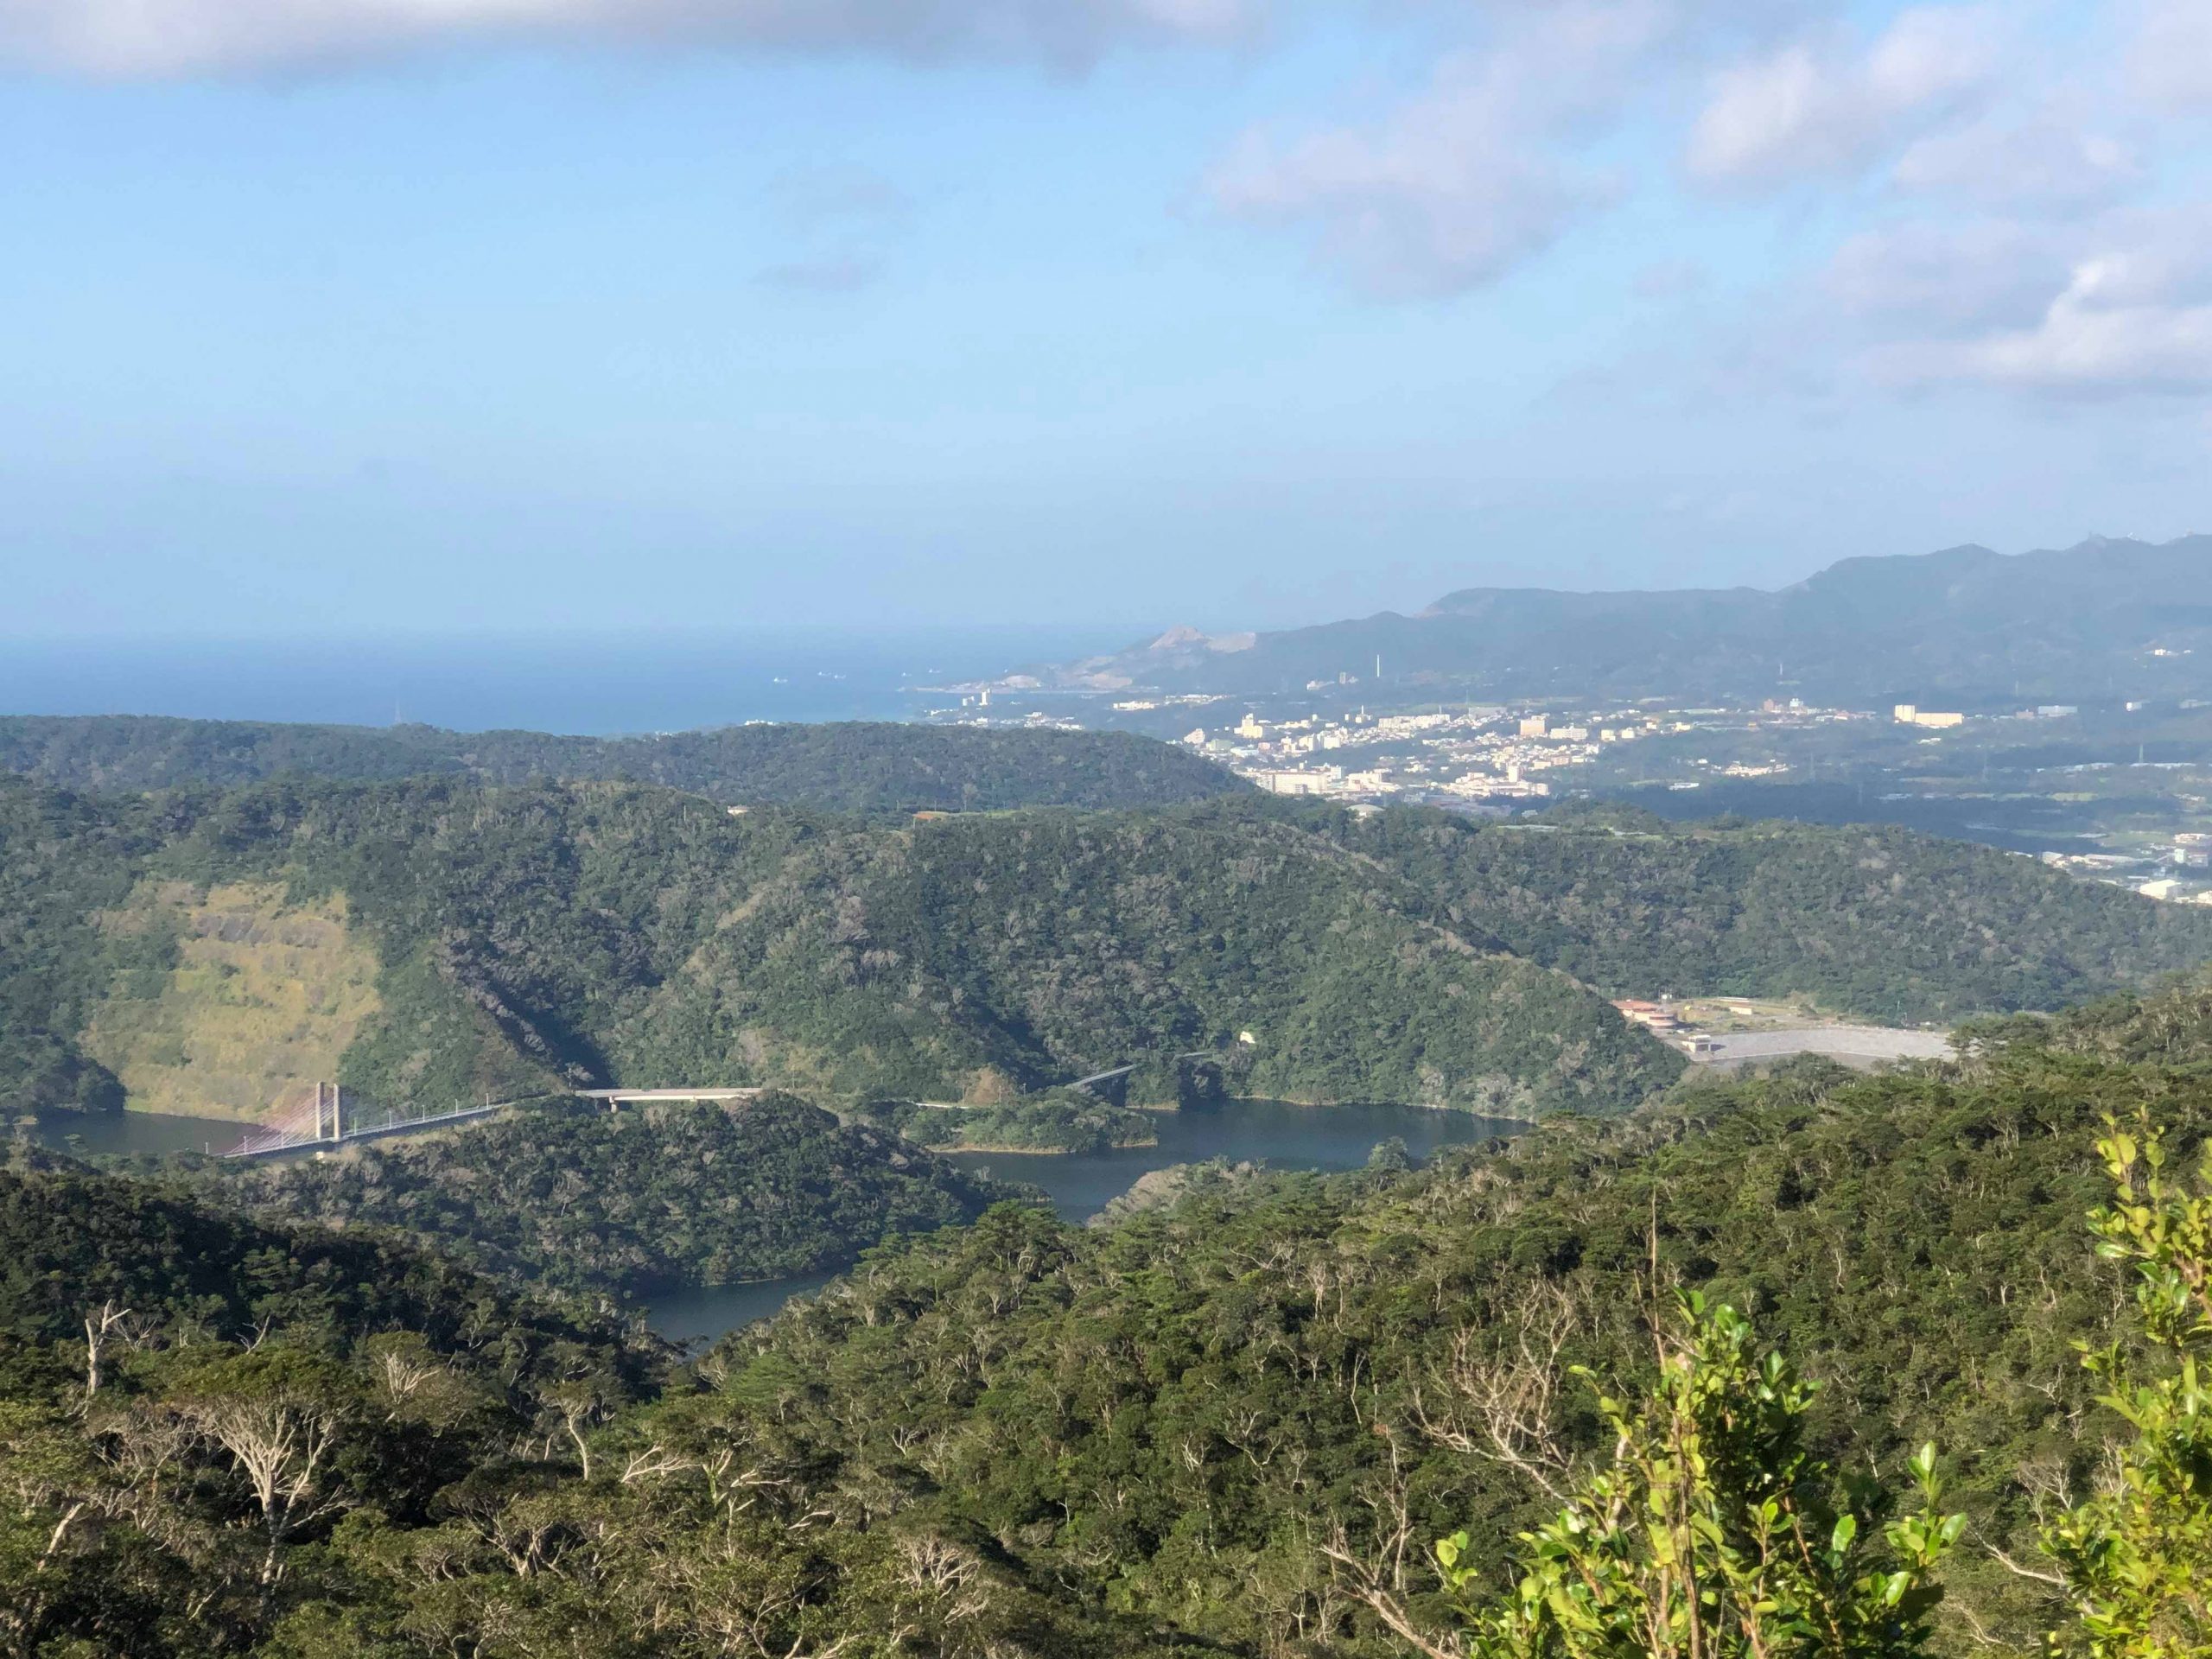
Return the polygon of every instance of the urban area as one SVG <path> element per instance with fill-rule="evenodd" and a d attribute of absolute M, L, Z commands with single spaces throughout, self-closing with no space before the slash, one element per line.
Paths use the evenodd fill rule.
<path fill-rule="evenodd" d="M 2044 704 L 1988 715 L 1898 702 L 1885 711 L 1812 706 L 1798 697 L 1768 699 L 1753 707 L 1669 707 L 1661 700 L 1613 705 L 1448 703 L 1372 709 L 1349 702 L 1241 698 L 1217 694 L 1135 696 L 1090 706 L 1039 700 L 1017 685 L 959 689 L 959 702 L 931 709 L 927 717 L 949 723 L 1133 728 L 1180 742 L 1274 794 L 1326 799 L 1355 808 L 1394 803 L 1427 805 L 1501 819 L 1578 795 L 1629 789 L 1679 795 L 1735 783 L 1817 783 L 1843 777 L 1845 755 L 1915 753 L 1962 747 L 1978 751 L 2063 735 L 2082 711 L 2073 704 Z M 2212 906 L 2212 830 L 2167 828 L 2039 851 L 2044 861 L 2164 901 Z M 2056 799 L 2068 793 L 2063 778 L 2044 785 Z M 1316 683 L 1307 692 L 1342 695 L 1342 688 Z"/>

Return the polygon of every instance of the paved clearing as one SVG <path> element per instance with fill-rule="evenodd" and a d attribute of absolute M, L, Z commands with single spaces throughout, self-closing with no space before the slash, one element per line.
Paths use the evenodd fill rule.
<path fill-rule="evenodd" d="M 1714 1034 L 1712 1047 L 1691 1057 L 1696 1064 L 1720 1066 L 1808 1052 L 1826 1055 L 1844 1064 L 1865 1069 L 1879 1062 L 1910 1058 L 1942 1058 L 1953 1054 L 1948 1033 L 1897 1028 L 1859 1027 L 1818 1027 Z"/>

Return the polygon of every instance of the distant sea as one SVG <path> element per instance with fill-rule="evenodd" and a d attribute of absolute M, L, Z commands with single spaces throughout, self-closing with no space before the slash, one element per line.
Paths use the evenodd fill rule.
<path fill-rule="evenodd" d="M 1125 626 L 1103 628 L 708 632 L 454 636 L 374 639 L 57 640 L 0 639 L 0 714 L 123 714 L 379 726 L 403 721 L 467 731 L 512 728 L 591 735 L 671 731 L 760 721 L 904 720 L 949 701 L 915 694 L 907 688 L 988 678 L 1023 664 L 1057 661 L 1123 646 L 1143 630 Z"/>

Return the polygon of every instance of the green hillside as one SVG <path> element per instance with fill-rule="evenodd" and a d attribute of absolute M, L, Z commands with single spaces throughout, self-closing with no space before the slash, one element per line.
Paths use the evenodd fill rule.
<path fill-rule="evenodd" d="M 2147 1112 L 2183 1155 L 2212 1129 L 2212 1076 L 2201 1063 L 2126 1065 L 2022 1038 L 1993 1058 L 1923 1075 L 1866 1079 L 1815 1065 L 1685 1094 L 1624 1121 L 1562 1121 L 1505 1147 L 1332 1178 L 1254 1175 L 1185 1183 L 1182 1198 L 1088 1230 L 1017 1205 L 872 1255 L 843 1283 L 665 1379 L 495 1286 L 385 1239 L 268 1228 L 152 1188 L 48 1163 L 1 1173 L 0 1560 L 15 1647 L 36 1655 L 709 1655 L 1155 1659 L 1188 1651 L 1371 1659 L 1405 1653 L 1361 1592 L 1379 1582 L 1449 1652 L 1427 1541 L 1461 1530 L 1484 1595 L 1509 1584 L 1517 1535 L 1553 1507 L 1541 1484 L 1591 1466 L 1612 1444 L 1573 1363 L 1641 1385 L 1653 1279 L 1739 1306 L 1815 1380 L 1814 1450 L 1888 1478 L 1928 1439 L 1972 1541 L 1943 1567 L 1934 1652 L 2028 1651 L 2067 1617 L 2042 1574 L 2036 1516 L 2092 1485 L 2123 1425 L 2097 1401 L 2075 1344 L 2135 1345 L 2126 1264 L 2098 1259 L 2085 1215 L 2111 1191 L 2090 1149 L 2102 1115 Z M 2212 1002 L 2200 986 L 2095 1015 L 2113 1048 L 2142 1046 L 2123 1029 L 2203 1030 Z M 108 1336 L 90 1399 L 80 1314 L 124 1297 L 137 1312 Z M 285 1427 L 283 1503 L 258 1497 L 244 1446 Z"/>
<path fill-rule="evenodd" d="M 2075 880 L 2024 857 L 1893 828 L 1726 820 L 1673 826 L 1632 810 L 1601 809 L 1538 825 L 1487 825 L 1436 811 L 1393 810 L 1360 821 L 1329 812 L 1299 818 L 1403 877 L 1448 925 L 1618 995 L 1706 993 L 1814 998 L 1825 1007 L 1875 1020 L 1947 1023 L 1976 1012 L 2055 1008 L 2212 961 L 2212 912 L 2157 903 L 2118 888 Z"/>
<path fill-rule="evenodd" d="M 3 791 L 26 830 L 0 844 L 0 868 L 28 889 L 75 870 L 105 904 L 86 913 L 47 903 L 57 926 L 22 941 L 22 1004 L 42 1033 L 21 1075 L 101 1074 L 92 1048 L 171 1081 L 199 1055 L 228 1054 L 276 1001 L 240 960 L 193 971 L 187 925 L 224 892 L 263 893 L 240 937 L 315 938 L 331 961 L 374 953 L 373 1000 L 333 996 L 289 1027 L 299 1054 L 321 1053 L 341 1021 L 352 1033 L 337 1063 L 340 1079 L 368 1100 L 480 1100 L 583 1084 L 782 1084 L 818 1095 L 999 1101 L 1153 1053 L 1234 1046 L 1249 1091 L 1310 1101 L 1401 1100 L 1523 1116 L 1567 1105 L 1618 1109 L 1671 1080 L 1681 1064 L 1580 986 L 1535 964 L 1479 950 L 1421 913 L 1387 872 L 1295 827 L 1260 817 L 1065 814 L 963 817 L 888 828 L 767 809 L 735 818 L 693 795 L 618 785 L 486 788 L 422 779 L 384 785 L 283 783 L 222 795 L 79 802 L 16 783 Z M 151 1033 L 148 1044 L 86 1045 L 101 1033 Z M 170 925 L 121 925 L 149 907 Z"/>
<path fill-rule="evenodd" d="M 142 790 L 249 785 L 287 774 L 338 780 L 387 781 L 426 774 L 496 785 L 544 780 L 644 782 L 699 794 L 726 804 L 796 804 L 849 812 L 1005 810 L 1034 805 L 1099 808 L 1170 805 L 1246 790 L 1234 776 L 1179 747 L 1127 734 L 936 727 L 877 722 L 751 725 L 639 737 L 594 738 L 514 731 L 461 734 L 423 726 L 372 728 L 107 716 L 0 716 L 0 770 L 73 790 Z"/>
<path fill-rule="evenodd" d="M 334 1075 L 368 1103 L 509 1099 L 582 1085 L 777 1084 L 817 1098 L 1004 1102 L 1132 1061 L 1203 1052 L 1233 1058 L 1237 1092 L 1319 1102 L 1394 1099 L 1524 1117 L 1568 1106 L 1618 1110 L 1672 1080 L 1678 1058 L 1623 1025 L 1598 996 L 1671 991 L 1804 997 L 1866 1017 L 1929 1022 L 2058 1006 L 2137 987 L 2212 958 L 2212 915 L 2075 880 L 2024 859 L 1895 830 L 1728 822 L 1672 827 L 1618 809 L 1535 826 L 1491 826 L 1418 810 L 1368 816 L 1258 800 L 1121 814 L 1045 812 L 880 823 L 777 808 L 733 816 L 695 795 L 626 784 L 484 785 L 417 778 L 373 785 L 289 780 L 226 792 L 80 796 L 9 780 L 0 796 L 0 1098 L 32 1109 L 139 1106 L 251 1118 Z"/>
<path fill-rule="evenodd" d="M 1252 1037 L 1243 1089 L 1258 1096 L 1313 1101 L 1401 1100 L 1511 1116 L 1623 1103 L 1672 1078 L 1674 1058 L 1639 1039 L 1586 990 L 1533 964 L 1480 950 L 1409 912 L 1389 878 L 1297 830 L 1262 821 L 1052 817 L 928 824 L 906 834 L 825 836 L 796 849 L 687 960 L 609 1030 L 607 1052 L 625 1075 L 674 1078 L 757 1047 L 779 1074 L 840 1092 L 987 1100 L 1116 1065 L 1147 1052 L 1199 1049 Z"/>

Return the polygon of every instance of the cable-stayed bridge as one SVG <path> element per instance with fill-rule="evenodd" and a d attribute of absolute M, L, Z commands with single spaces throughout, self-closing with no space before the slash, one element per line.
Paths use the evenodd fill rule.
<path fill-rule="evenodd" d="M 228 1158 L 251 1158 L 340 1145 L 486 1117 L 524 1103 L 518 1101 L 492 1102 L 462 1107 L 412 1104 L 396 1108 L 365 1102 L 337 1084 L 317 1082 L 312 1097 L 281 1109 L 264 1123 L 248 1131 L 236 1146 L 217 1155 Z M 762 1091 L 751 1086 L 700 1088 L 600 1089 L 575 1090 L 577 1098 L 603 1104 L 610 1110 L 658 1103 L 730 1103 L 751 1100 Z"/>
<path fill-rule="evenodd" d="M 218 1155 L 234 1159 L 264 1156 L 321 1146 L 332 1146 L 489 1116 L 517 1103 L 494 1102 L 460 1108 L 441 1105 L 385 1106 L 362 1102 L 336 1084 L 317 1082 L 311 1099 L 279 1111 L 267 1122 L 248 1131 L 236 1146 Z"/>

